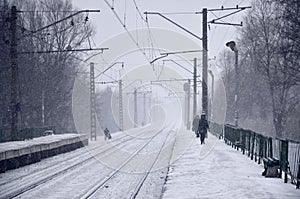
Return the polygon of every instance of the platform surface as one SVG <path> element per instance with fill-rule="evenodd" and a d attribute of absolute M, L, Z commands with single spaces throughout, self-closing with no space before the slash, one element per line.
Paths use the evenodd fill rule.
<path fill-rule="evenodd" d="M 78 134 L 53 134 L 55 135 L 50 135 L 31 139 L 29 140 L 21 141 L 17 141 L 0 143 L 0 160 L 2 160 L 15 157 L 20 155 L 24 155 L 29 153 L 38 152 L 44 149 L 45 148 L 49 149 L 64 145 L 69 144 L 88 139 L 86 135 Z"/>
<path fill-rule="evenodd" d="M 197 140 L 191 131 L 187 131 L 177 138 L 173 154 L 177 158 L 181 152 L 183 155 L 172 163 L 169 170 L 167 181 L 164 188 L 163 199 L 172 199 L 176 198 L 185 199 L 198 198 L 196 199 L 209 198 L 261 198 L 296 199 L 300 198 L 300 189 L 296 190 L 294 185 L 289 183 L 285 184 L 281 178 L 266 178 L 260 174 L 264 170 L 263 166 L 252 160 L 238 151 L 225 144 L 223 140 L 219 140 L 210 133 L 205 145 L 200 145 L 199 137 Z M 188 149 L 186 143 L 190 143 Z"/>

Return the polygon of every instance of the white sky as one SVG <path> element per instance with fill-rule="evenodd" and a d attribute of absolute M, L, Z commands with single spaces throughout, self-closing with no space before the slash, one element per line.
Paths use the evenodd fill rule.
<path fill-rule="evenodd" d="M 251 0 L 189 0 L 185 1 L 165 0 L 135 0 L 141 13 L 145 19 L 144 11 L 171 12 L 189 12 L 202 11 L 202 8 L 219 8 L 223 5 L 224 7 L 247 6 L 251 6 Z M 102 13 L 91 13 L 89 16 L 91 21 L 96 27 L 97 32 L 94 40 L 97 47 L 105 47 L 100 44 L 115 35 L 125 31 L 115 15 L 105 2 L 104 0 L 72 0 L 74 6 L 80 9 L 100 9 Z M 241 27 L 217 25 L 211 25 L 208 34 L 209 54 L 209 58 L 212 58 L 226 48 L 225 43 L 236 38 L 237 32 Z M 133 30 L 137 28 L 147 28 L 146 23 L 143 22 L 136 9 L 133 0 L 114 0 L 114 8 L 120 18 L 124 23 L 124 17 L 126 17 L 125 24 L 129 30 Z M 166 15 L 170 18 L 194 33 L 202 37 L 202 15 L 188 14 L 190 15 Z M 188 37 L 197 42 L 202 46 L 201 41 L 194 38 L 159 16 L 153 15 L 149 15 L 148 18 L 150 27 L 158 27 L 170 29 L 178 32 Z M 240 23 L 247 12 L 246 10 L 239 13 L 225 18 L 224 21 L 234 23 Z M 222 16 L 230 12 L 221 11 L 223 12 L 213 12 L 218 16 Z M 212 13 L 208 13 L 208 21 L 216 18 Z M 112 6 L 113 0 L 107 0 Z M 182 49 L 186 51 L 190 49 Z"/>

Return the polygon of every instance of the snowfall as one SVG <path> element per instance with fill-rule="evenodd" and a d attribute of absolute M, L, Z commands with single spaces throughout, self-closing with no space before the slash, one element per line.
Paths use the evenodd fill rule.
<path fill-rule="evenodd" d="M 295 189 L 295 185 L 288 183 L 284 184 L 282 179 L 278 178 L 266 178 L 261 175 L 263 167 L 247 157 L 247 156 L 225 144 L 223 140 L 217 139 L 214 135 L 209 134 L 204 145 L 200 145 L 199 139 L 195 137 L 193 131 L 181 130 L 176 134 L 169 136 L 170 143 L 176 143 L 170 147 L 166 147 L 162 162 L 150 174 L 145 182 L 146 186 L 142 188 L 136 198 L 162 198 L 166 199 L 203 198 L 276 198 L 280 199 L 291 198 L 300 198 L 300 190 Z M 82 166 L 71 171 L 66 174 L 42 184 L 27 192 L 16 197 L 19 198 L 74 198 L 87 190 L 96 182 L 104 178 L 116 168 L 111 163 L 108 167 L 106 163 L 117 162 L 116 165 L 123 161 L 126 155 L 123 153 L 110 159 L 98 161 L 90 161 Z M 86 147 L 67 153 L 45 159 L 38 163 L 30 165 L 17 169 L 8 171 L 0 175 L 0 195 L 5 195 L 5 192 L 21 187 L 32 180 L 39 175 L 41 176 L 59 169 L 63 166 L 67 166 L 83 159 L 92 154 L 92 148 L 98 145 L 104 145 L 109 142 L 102 139 L 92 142 Z M 130 191 L 136 185 L 132 185 L 147 166 L 148 157 L 143 156 L 137 159 L 113 179 L 102 189 L 98 191 L 94 198 L 131 198 Z M 134 142 L 122 146 L 122 151 L 126 150 L 129 151 L 136 149 Z M 154 144 L 146 149 L 151 151 L 158 146 Z M 158 137 L 153 143 L 157 143 L 163 137 Z M 113 134 L 113 139 L 116 139 L 120 134 Z M 167 136 L 163 132 L 161 136 Z M 74 157 L 79 157 L 76 159 L 71 159 Z M 139 139 L 136 143 L 142 141 Z"/>

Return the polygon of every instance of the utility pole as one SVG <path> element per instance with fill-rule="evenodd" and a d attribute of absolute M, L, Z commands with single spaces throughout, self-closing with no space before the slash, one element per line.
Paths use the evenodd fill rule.
<path fill-rule="evenodd" d="M 194 58 L 194 67 L 193 82 L 194 86 L 193 84 L 193 93 L 194 91 L 193 96 L 193 117 L 194 119 L 197 114 L 197 58 Z"/>
<path fill-rule="evenodd" d="M 123 87 L 122 80 L 116 80 L 114 81 L 108 81 L 96 82 L 95 80 L 95 84 L 114 84 L 118 83 L 119 87 L 119 110 L 118 108 L 119 112 L 119 130 L 122 131 L 123 131 L 123 103 Z"/>
<path fill-rule="evenodd" d="M 192 80 L 188 79 L 188 83 L 187 98 L 187 129 L 190 130 L 190 91 L 191 81 Z"/>
<path fill-rule="evenodd" d="M 123 91 L 122 84 L 122 80 L 119 80 L 119 127 L 122 132 L 124 127 L 123 126 Z"/>
<path fill-rule="evenodd" d="M 208 63 L 208 48 L 207 29 L 207 8 L 205 8 L 202 10 L 203 20 L 203 28 L 202 45 L 203 49 L 202 53 L 203 57 L 202 56 L 203 61 L 202 76 L 202 112 L 204 112 L 207 118 L 208 112 L 208 98 L 207 81 L 208 71 L 207 73 Z"/>
<path fill-rule="evenodd" d="M 191 80 L 189 79 L 187 79 L 188 82 L 183 84 L 183 89 L 185 93 L 185 114 L 186 124 L 188 131 L 190 128 L 190 92 Z"/>
<path fill-rule="evenodd" d="M 136 117 L 138 117 L 137 114 L 138 114 L 137 111 L 137 90 L 135 87 L 134 94 L 134 128 L 137 127 L 138 118 Z"/>
<path fill-rule="evenodd" d="M 146 93 L 144 93 L 143 96 L 143 104 L 144 102 L 143 106 L 144 105 L 143 107 L 144 111 L 143 109 L 144 115 L 144 117 L 142 125 L 144 126 L 146 123 Z"/>
<path fill-rule="evenodd" d="M 18 61 L 17 42 L 16 36 L 17 32 L 17 13 L 23 11 L 18 11 L 15 5 L 11 7 L 10 20 L 10 47 L 11 81 L 11 100 L 10 104 L 11 114 L 11 140 L 17 140 L 17 136 L 19 124 L 19 112 L 21 111 L 20 98 L 20 94 L 18 68 L 17 59 Z M 67 19 L 74 17 L 74 16 L 84 12 L 100 12 L 100 10 L 82 10 L 84 11 L 79 11 L 71 15 L 39 29 L 31 32 L 30 34 L 33 34 L 46 29 L 61 22 L 66 20 Z M 75 51 L 83 51 L 92 50 L 90 49 L 81 49 L 77 50 L 72 50 Z M 44 104 L 42 104 L 42 114 L 44 115 Z M 44 103 L 44 93 L 42 93 L 43 102 L 41 103 Z M 8 1 L 4 0 L 4 5 L 6 5 Z M 43 115 L 42 117 L 42 121 L 44 124 L 44 117 Z M 62 52 L 58 50 L 53 52 Z M 27 53 L 33 53 L 31 52 L 24 52 Z M 45 52 L 41 52 L 39 53 L 43 53 Z M 103 50 L 105 49 L 100 49 Z"/>
<path fill-rule="evenodd" d="M 144 116 L 144 120 L 140 120 L 142 121 L 146 121 L 146 94 L 149 93 L 150 93 L 151 95 L 152 91 L 138 91 L 138 88 L 134 88 L 134 92 L 128 92 L 125 94 L 133 94 L 134 100 L 133 99 L 134 107 L 134 114 L 133 112 L 134 116 L 133 115 L 134 119 L 134 128 L 138 126 L 138 120 L 139 122 L 138 115 L 138 94 L 142 93 L 144 94 L 143 97 L 144 102 L 143 100 L 144 111 L 143 109 Z M 151 97 L 149 100 L 149 103 L 151 103 Z"/>
<path fill-rule="evenodd" d="M 11 138 L 13 141 L 17 139 L 18 125 L 18 112 L 20 111 L 19 92 L 19 79 L 18 75 L 17 54 L 17 50 L 16 35 L 17 15 L 17 10 L 16 6 L 12 6 L 11 8 L 10 25 L 10 46 L 11 76 Z"/>
<path fill-rule="evenodd" d="M 122 132 L 123 128 L 123 111 L 122 86 L 122 80 L 109 82 L 95 82 L 95 79 L 99 77 L 114 66 L 114 65 L 118 64 L 122 64 L 122 69 L 124 66 L 124 62 L 115 62 L 99 74 L 96 76 L 95 77 L 94 68 L 94 63 L 91 63 L 90 72 L 90 81 L 91 87 L 90 85 L 91 91 L 91 136 L 92 140 L 94 136 L 95 140 L 96 140 L 96 117 L 95 106 L 96 108 L 95 101 L 95 83 L 105 84 L 110 83 L 119 83 L 119 127 Z M 106 47 L 105 51 L 107 49 Z"/>
<path fill-rule="evenodd" d="M 90 119 L 91 125 L 91 140 L 95 140 L 97 139 L 96 134 L 96 119 L 95 102 L 95 83 L 94 64 L 92 61 L 90 64 L 90 113 L 91 121 Z"/>
<path fill-rule="evenodd" d="M 217 22 L 217 21 L 237 13 L 242 11 L 248 8 L 251 8 L 251 6 L 244 7 L 240 7 L 237 5 L 236 7 L 228 8 L 224 8 L 223 6 L 220 8 L 215 9 L 211 9 L 203 8 L 202 12 L 195 12 L 195 14 L 202 14 L 203 19 L 202 23 L 203 29 L 202 27 L 203 33 L 202 38 L 201 38 L 187 29 L 168 18 L 161 13 L 157 12 L 145 12 L 143 13 L 147 15 L 152 14 L 158 15 L 171 23 L 175 25 L 189 34 L 200 40 L 202 40 L 203 52 L 202 57 L 203 55 L 203 59 L 202 84 L 202 112 L 206 114 L 207 116 L 208 112 L 208 95 L 207 84 L 207 80 L 208 72 L 207 74 L 208 53 L 208 49 L 207 28 L 207 24 L 209 23 L 214 24 L 225 25 L 242 26 L 242 23 L 238 24 L 223 22 Z M 224 11 L 227 10 L 238 10 L 220 17 L 219 17 L 208 22 L 207 19 L 207 13 L 208 11 L 212 12 L 217 11 Z M 165 55 L 154 60 L 152 62 L 156 60 L 164 57 L 168 55 L 169 54 L 165 54 Z"/>

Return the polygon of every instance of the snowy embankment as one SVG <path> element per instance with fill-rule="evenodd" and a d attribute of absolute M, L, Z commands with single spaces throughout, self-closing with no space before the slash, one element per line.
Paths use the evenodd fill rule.
<path fill-rule="evenodd" d="M 177 139 L 173 153 L 173 157 L 176 157 L 170 166 L 166 183 L 164 187 L 164 192 L 162 198 L 168 199 L 181 198 L 179 199 L 189 198 L 276 198 L 280 199 L 295 198 L 300 198 L 300 190 L 296 190 L 291 184 L 284 184 L 282 180 L 278 178 L 266 178 L 262 176 L 263 166 L 258 164 L 244 156 L 239 152 L 226 145 L 222 140 L 217 140 L 211 133 L 205 145 L 201 145 L 192 132 L 188 131 L 184 132 Z M 187 148 L 186 152 L 178 159 L 178 156 Z"/>

